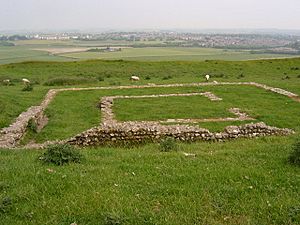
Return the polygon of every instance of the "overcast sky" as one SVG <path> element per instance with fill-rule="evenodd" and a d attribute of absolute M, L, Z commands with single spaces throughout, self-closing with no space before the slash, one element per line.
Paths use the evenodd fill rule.
<path fill-rule="evenodd" d="M 196 29 L 219 28 L 223 29 L 228 28 L 267 28 L 290 29 L 300 29 L 300 0 L 0 0 L 0 30 L 33 29 L 83 29 L 100 28 L 123 29 L 144 29 L 175 28 Z"/>

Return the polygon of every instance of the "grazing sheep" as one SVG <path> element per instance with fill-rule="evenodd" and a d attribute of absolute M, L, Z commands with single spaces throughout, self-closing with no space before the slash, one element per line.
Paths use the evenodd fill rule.
<path fill-rule="evenodd" d="M 207 82 L 209 81 L 210 77 L 210 75 L 208 74 L 204 76 L 206 77 L 205 78 Z"/>
<path fill-rule="evenodd" d="M 9 84 L 10 86 L 10 80 L 8 79 L 6 79 L 2 81 L 3 83 L 4 84 L 8 86 Z"/>
<path fill-rule="evenodd" d="M 133 81 L 139 81 L 141 79 L 137 76 L 131 76 L 130 80 Z"/>
<path fill-rule="evenodd" d="M 23 77 L 22 81 L 24 85 L 29 84 L 30 84 L 30 81 L 28 79 L 24 78 Z"/>

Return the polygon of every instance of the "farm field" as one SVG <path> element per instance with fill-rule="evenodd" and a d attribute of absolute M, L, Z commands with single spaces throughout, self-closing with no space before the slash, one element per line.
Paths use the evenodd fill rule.
<path fill-rule="evenodd" d="M 292 57 L 287 55 L 273 54 L 251 54 L 247 51 L 226 50 L 206 48 L 171 48 L 167 47 L 161 48 L 152 48 L 148 47 L 146 48 L 132 48 L 124 49 L 120 52 L 103 52 L 105 53 L 97 52 L 85 52 L 69 53 L 59 54 L 62 56 L 71 58 L 76 59 L 100 59 L 113 60 L 120 59 L 138 61 L 193 61 L 216 60 L 248 60 L 268 58 L 279 58 Z"/>
<path fill-rule="evenodd" d="M 300 223 L 300 186 L 299 167 L 290 165 L 287 161 L 292 146 L 300 131 L 300 103 L 290 98 L 252 86 L 243 85 L 220 85 L 218 86 L 184 87 L 154 87 L 134 89 L 91 90 L 79 91 L 65 91 L 58 93 L 46 110 L 49 121 L 45 128 L 39 133 L 28 132 L 22 142 L 29 143 L 68 138 L 99 124 L 102 120 L 98 103 L 103 96 L 137 96 L 142 95 L 210 92 L 223 100 L 214 102 L 203 96 L 186 96 L 131 99 L 116 99 L 113 108 L 117 120 L 124 121 L 160 120 L 180 118 L 204 118 L 233 116 L 227 109 L 237 107 L 255 119 L 251 122 L 264 122 L 269 125 L 294 130 L 296 134 L 284 137 L 263 137 L 252 139 L 239 139 L 223 142 L 178 143 L 179 147 L 177 151 L 161 152 L 159 144 L 151 143 L 139 146 L 86 148 L 81 150 L 86 159 L 80 164 L 72 164 L 64 166 L 56 166 L 41 163 L 38 159 L 43 150 L 12 150 L 0 149 L 0 224 L 86 224 L 239 224 L 286 224 L 295 225 Z M 300 58 L 245 61 L 152 62 L 122 61 L 108 61 L 96 60 L 72 62 L 32 62 L 0 65 L 0 80 L 11 79 L 12 86 L 0 85 L 0 128 L 8 126 L 18 115 L 29 107 L 40 103 L 49 89 L 80 87 L 115 87 L 123 85 L 170 84 L 182 83 L 205 82 L 204 75 L 210 73 L 211 81 L 224 82 L 256 82 L 284 89 L 300 95 Z M 203 122 L 196 124 L 212 131 L 222 131 L 226 126 L 246 124 L 248 121 L 224 122 Z M 21 91 L 23 87 L 21 78 L 28 78 L 33 84 L 33 90 L 28 92 Z M 134 83 L 129 80 L 131 75 L 139 76 L 141 80 Z M 185 153 L 195 154 L 195 157 L 187 157 Z"/>
<path fill-rule="evenodd" d="M 68 61 L 74 61 L 92 59 L 119 60 L 120 59 L 136 61 L 193 61 L 216 60 L 250 60 L 272 58 L 292 58 L 296 55 L 280 54 L 251 54 L 250 51 L 242 50 L 228 50 L 209 48 L 159 47 L 149 47 L 149 46 L 163 43 L 156 41 L 142 42 L 138 43 L 145 45 L 144 47 L 132 48 L 127 48 L 134 43 L 132 42 L 120 41 L 69 41 L 58 40 L 54 41 L 50 40 L 26 40 L 22 41 L 14 41 L 15 46 L 5 47 L 7 46 L 0 46 L 0 64 L 4 64 L 28 61 L 57 61 L 61 62 Z M 104 48 L 108 46 L 122 48 L 122 52 L 88 52 L 87 49 L 100 48 Z"/>
<path fill-rule="evenodd" d="M 8 47 L 0 46 L 0 64 L 5 64 L 21 62 L 26 61 L 71 61 L 70 59 L 58 56 L 52 55 L 51 55 L 47 52 L 46 51 L 36 50 L 33 48 L 26 46 L 16 46 Z"/>

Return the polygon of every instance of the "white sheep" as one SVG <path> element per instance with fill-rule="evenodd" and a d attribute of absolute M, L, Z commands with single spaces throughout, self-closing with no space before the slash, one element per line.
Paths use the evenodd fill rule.
<path fill-rule="evenodd" d="M 133 81 L 139 81 L 141 79 L 137 76 L 131 76 L 130 80 Z"/>
<path fill-rule="evenodd" d="M 8 79 L 6 79 L 2 81 L 4 84 L 8 86 L 10 84 L 10 80 Z"/>
<path fill-rule="evenodd" d="M 208 74 L 204 76 L 206 77 L 205 78 L 207 82 L 209 81 L 210 77 L 210 75 Z"/>
<path fill-rule="evenodd" d="M 30 81 L 28 79 L 24 78 L 23 77 L 22 81 L 24 85 L 30 84 Z"/>

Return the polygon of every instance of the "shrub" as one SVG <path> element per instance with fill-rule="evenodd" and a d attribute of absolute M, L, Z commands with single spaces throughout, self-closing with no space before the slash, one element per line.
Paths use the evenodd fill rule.
<path fill-rule="evenodd" d="M 32 91 L 33 91 L 33 85 L 31 84 L 25 84 L 25 85 L 22 90 L 23 91 L 29 91 L 27 92 Z"/>
<path fill-rule="evenodd" d="M 178 145 L 175 139 L 171 137 L 168 137 L 160 141 L 160 150 L 163 152 L 167 152 L 174 151 L 178 150 Z"/>
<path fill-rule="evenodd" d="M 38 128 L 36 127 L 38 127 L 36 121 L 35 120 L 31 118 L 28 122 L 27 127 L 27 128 L 31 130 L 32 132 L 37 133 Z"/>
<path fill-rule="evenodd" d="M 104 81 L 104 78 L 102 76 L 99 76 L 97 77 L 98 81 L 102 81 L 100 82 Z"/>
<path fill-rule="evenodd" d="M 242 73 L 238 75 L 237 78 L 237 79 L 244 78 L 246 76 Z"/>
<path fill-rule="evenodd" d="M 300 75 L 298 75 L 297 78 L 300 78 Z"/>
<path fill-rule="evenodd" d="M 145 80 L 150 80 L 151 78 L 151 77 L 147 75 L 145 78 Z"/>
<path fill-rule="evenodd" d="M 81 162 L 84 158 L 82 154 L 80 153 L 78 149 L 76 149 L 72 146 L 65 144 L 57 144 L 55 145 L 51 145 L 47 147 L 46 152 L 45 152 L 38 158 L 42 161 L 46 163 L 51 163 L 57 165 L 63 165 L 69 163 L 81 163 Z"/>
<path fill-rule="evenodd" d="M 300 139 L 299 139 L 293 144 L 292 149 L 292 151 L 288 159 L 290 163 L 295 165 L 300 166 Z"/>

